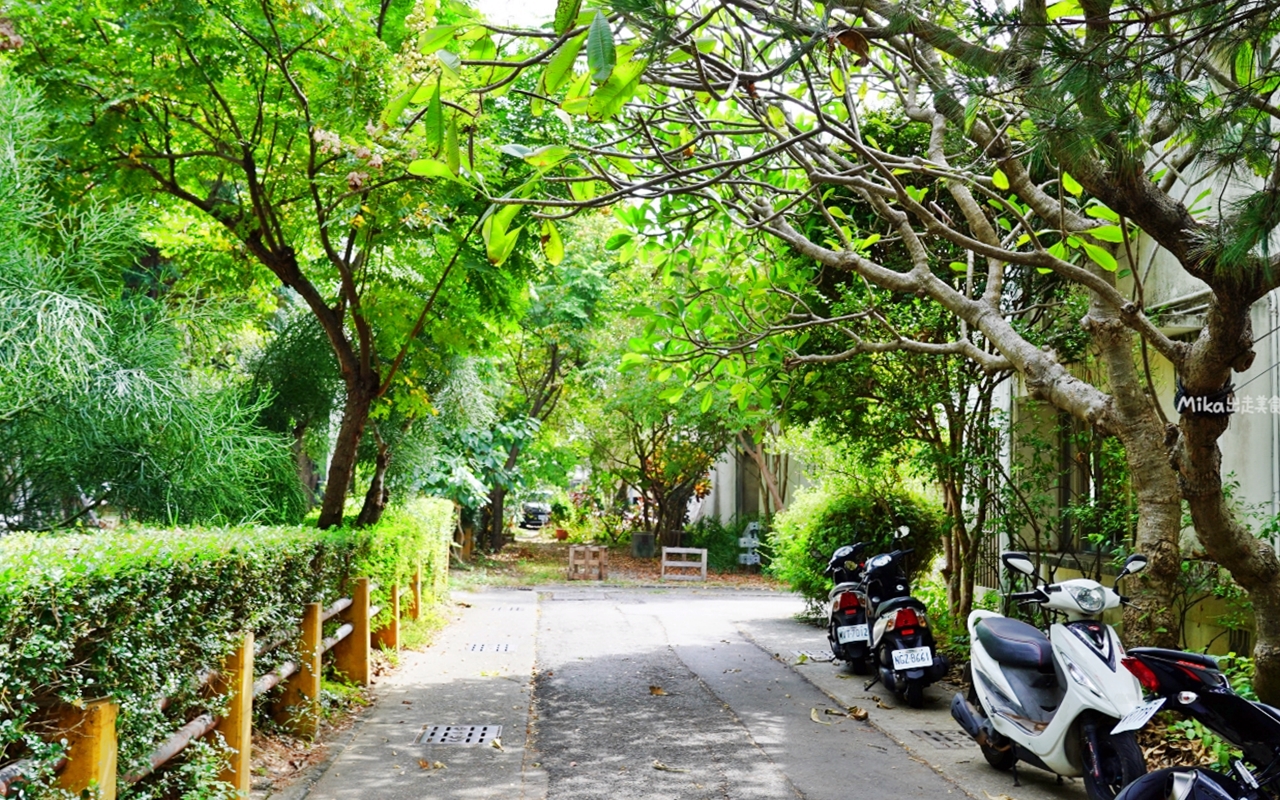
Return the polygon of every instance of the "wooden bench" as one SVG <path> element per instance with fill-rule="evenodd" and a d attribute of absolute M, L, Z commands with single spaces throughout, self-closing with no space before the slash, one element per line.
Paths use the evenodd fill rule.
<path fill-rule="evenodd" d="M 700 548 L 684 548 L 662 547 L 661 579 L 686 580 L 706 580 L 707 568 L 707 550 Z M 668 569 L 677 570 L 696 569 L 697 573 L 686 572 L 682 571 L 668 573 Z M 694 555 L 696 558 L 687 558 Z"/>
<path fill-rule="evenodd" d="M 583 579 L 594 580 L 605 580 L 607 576 L 608 547 L 600 546 L 572 545 L 569 549 L 568 579 L 573 580 Z"/>

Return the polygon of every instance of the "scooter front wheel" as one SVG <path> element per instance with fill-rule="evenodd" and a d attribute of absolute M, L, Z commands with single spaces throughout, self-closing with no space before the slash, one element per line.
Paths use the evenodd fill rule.
<path fill-rule="evenodd" d="M 1090 800 L 1114 800 L 1123 788 L 1146 773 L 1146 765 L 1140 748 L 1132 731 L 1127 731 L 1120 734 L 1109 734 L 1114 721 L 1109 719 L 1092 715 L 1082 721 L 1080 728 L 1080 745 L 1083 764 L 1083 783 Z"/>

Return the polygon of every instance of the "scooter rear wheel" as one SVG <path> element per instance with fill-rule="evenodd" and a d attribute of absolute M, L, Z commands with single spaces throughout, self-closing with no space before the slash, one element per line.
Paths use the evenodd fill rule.
<path fill-rule="evenodd" d="M 1109 733 L 1113 720 L 1092 716 L 1083 720 L 1080 729 L 1080 743 L 1083 766 L 1083 783 L 1090 800 L 1114 800 L 1123 788 L 1146 773 L 1146 765 L 1140 748 L 1132 731 L 1116 734 Z M 1091 768 L 1090 759 L 1091 737 L 1097 748 L 1096 754 L 1100 775 L 1095 776 Z"/>
<path fill-rule="evenodd" d="M 911 680 L 907 682 L 904 691 L 904 698 L 907 704 L 912 708 L 919 708 L 923 707 L 924 701 L 924 687 L 921 681 L 917 680 Z"/>

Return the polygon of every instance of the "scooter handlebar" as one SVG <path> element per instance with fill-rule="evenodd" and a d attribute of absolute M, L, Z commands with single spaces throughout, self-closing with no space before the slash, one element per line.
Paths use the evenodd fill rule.
<path fill-rule="evenodd" d="M 1011 593 L 1008 597 L 1012 600 L 1022 603 L 1039 602 L 1043 602 L 1047 599 L 1044 593 L 1038 589 L 1029 591 Z"/>

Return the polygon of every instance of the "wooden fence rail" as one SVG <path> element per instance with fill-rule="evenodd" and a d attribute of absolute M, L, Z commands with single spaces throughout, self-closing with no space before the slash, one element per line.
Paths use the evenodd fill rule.
<path fill-rule="evenodd" d="M 100 800 L 115 800 L 118 783 L 136 784 L 175 757 L 194 740 L 218 731 L 232 753 L 221 779 L 247 798 L 250 786 L 250 741 L 254 700 L 282 684 L 284 689 L 271 708 L 273 717 L 299 736 L 314 736 L 318 729 L 322 658 L 331 651 L 333 667 L 355 683 L 367 686 L 371 681 L 371 655 L 373 646 L 400 649 L 401 596 L 410 593 L 409 616 L 418 620 L 421 609 L 421 568 L 416 570 L 409 588 L 391 587 L 388 595 L 389 621 L 375 632 L 370 628 L 381 607 L 370 605 L 370 595 L 377 587 L 366 578 L 355 578 L 350 597 L 342 598 L 325 610 L 318 602 L 305 605 L 299 624 L 296 660 L 286 661 L 255 679 L 254 658 L 292 641 L 288 636 L 255 647 L 252 631 L 245 633 L 218 673 L 195 676 L 213 695 L 227 697 L 228 713 L 220 718 L 205 712 L 181 726 L 147 758 L 147 763 L 126 774 L 116 775 L 118 703 L 112 698 L 95 699 L 59 708 L 51 714 L 54 740 L 66 739 L 65 755 L 54 766 L 59 788 L 75 793 L 96 787 Z M 0 769 L 0 797 L 6 797 L 37 768 L 31 760 L 21 760 Z M 322 623 L 339 616 L 343 623 L 331 637 L 322 638 Z M 156 701 L 162 709 L 170 703 L 169 697 Z"/>

